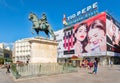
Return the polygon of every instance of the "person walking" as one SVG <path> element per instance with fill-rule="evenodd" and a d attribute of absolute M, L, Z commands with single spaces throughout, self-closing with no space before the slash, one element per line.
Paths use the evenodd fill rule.
<path fill-rule="evenodd" d="M 93 64 L 94 66 L 94 68 L 91 74 L 94 74 L 92 73 L 97 74 L 98 66 L 98 58 L 93 59 L 95 60 Z"/>
<path fill-rule="evenodd" d="M 110 63 L 110 67 L 114 66 L 113 65 L 113 61 L 111 59 Z"/>
<path fill-rule="evenodd" d="M 10 65 L 9 64 L 5 67 L 7 68 L 7 72 L 5 73 L 10 73 Z"/>

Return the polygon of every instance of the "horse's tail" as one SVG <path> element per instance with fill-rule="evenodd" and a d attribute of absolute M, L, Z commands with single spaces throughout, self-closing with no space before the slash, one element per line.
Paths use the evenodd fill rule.
<path fill-rule="evenodd" d="M 56 36 L 54 34 L 54 40 L 56 40 Z"/>
<path fill-rule="evenodd" d="M 53 30 L 51 28 L 52 33 L 52 37 L 53 37 L 55 41 L 56 39 L 56 37 Z"/>
<path fill-rule="evenodd" d="M 56 37 L 53 30 L 51 28 L 53 38 L 54 38 L 55 41 L 56 39 Z"/>
<path fill-rule="evenodd" d="M 31 32 L 34 36 L 34 32 L 32 27 L 31 30 Z"/>
<path fill-rule="evenodd" d="M 48 30 L 51 35 L 52 36 L 55 41 L 56 39 L 56 38 L 53 30 L 51 26 L 51 25 L 48 24 L 47 27 L 48 25 Z"/>

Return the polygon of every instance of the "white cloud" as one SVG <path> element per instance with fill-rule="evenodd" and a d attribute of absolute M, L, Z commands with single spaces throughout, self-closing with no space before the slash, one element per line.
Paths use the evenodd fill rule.
<path fill-rule="evenodd" d="M 4 44 L 5 48 L 8 47 L 10 47 L 12 49 L 14 43 L 10 42 L 12 43 L 1 42 Z"/>

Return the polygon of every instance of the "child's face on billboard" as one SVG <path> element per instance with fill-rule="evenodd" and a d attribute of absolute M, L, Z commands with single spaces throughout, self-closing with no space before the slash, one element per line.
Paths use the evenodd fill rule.
<path fill-rule="evenodd" d="M 90 29 L 89 33 L 88 31 L 88 36 L 90 43 L 93 43 L 95 45 L 99 43 L 101 41 L 105 34 L 103 30 L 98 28 L 93 28 L 95 29 Z"/>

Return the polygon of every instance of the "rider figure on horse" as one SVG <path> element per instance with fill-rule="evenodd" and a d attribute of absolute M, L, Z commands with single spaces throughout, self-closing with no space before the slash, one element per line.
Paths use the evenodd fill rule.
<path fill-rule="evenodd" d="M 49 26 L 48 21 L 47 23 L 47 18 L 45 13 L 43 13 L 42 16 L 41 20 L 40 18 L 41 22 L 41 25 L 40 25 L 42 29 L 44 29 Z"/>
<path fill-rule="evenodd" d="M 55 36 L 54 32 L 53 32 L 52 28 L 49 23 L 48 23 L 46 14 L 44 13 L 43 12 L 42 17 L 43 18 L 39 19 L 38 18 L 34 13 L 30 13 L 29 18 L 30 22 L 31 20 L 33 24 L 32 30 L 33 28 L 36 32 L 38 36 L 39 35 L 39 31 L 44 31 L 49 38 L 49 34 L 53 37 L 54 41 L 56 39 Z M 33 32 L 33 34 L 34 34 L 34 33 Z"/>

